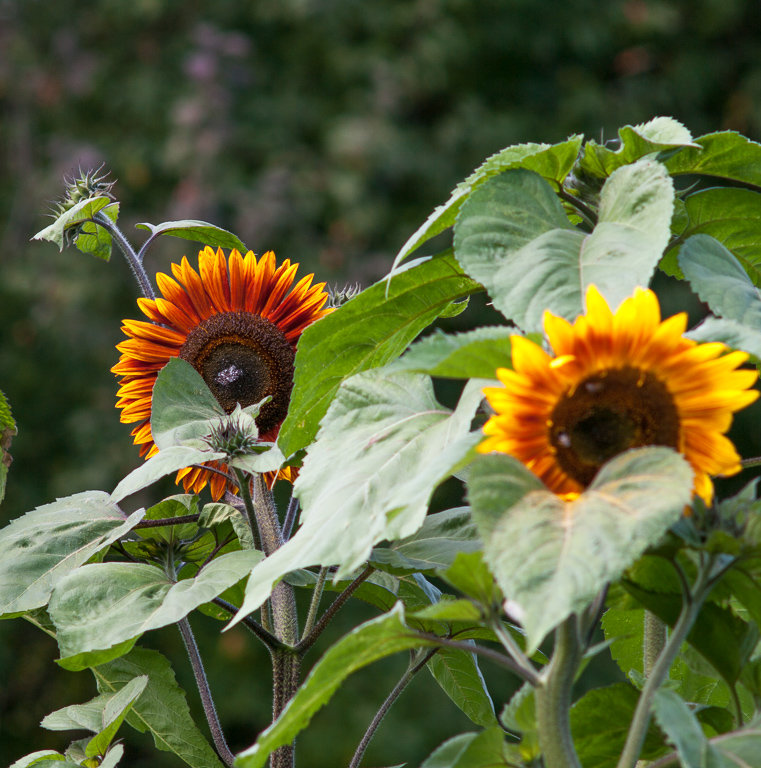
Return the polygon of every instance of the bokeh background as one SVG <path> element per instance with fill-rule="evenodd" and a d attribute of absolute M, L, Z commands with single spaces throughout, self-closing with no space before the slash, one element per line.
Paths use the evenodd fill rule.
<path fill-rule="evenodd" d="M 29 240 L 61 192 L 63 176 L 104 163 L 116 179 L 125 233 L 140 242 L 135 222 L 203 218 L 233 231 L 257 253 L 272 248 L 330 283 L 371 283 L 387 271 L 398 248 L 458 181 L 489 155 L 510 144 L 528 141 L 556 142 L 578 131 L 598 140 L 616 136 L 617 126 L 667 114 L 682 120 L 696 135 L 727 127 L 761 139 L 761 4 L 753 0 L 376 0 L 129 0 L 0 0 L 0 386 L 11 402 L 19 428 L 1 523 L 53 498 L 92 488 L 110 490 L 138 461 L 126 426 L 120 424 L 114 406 L 116 383 L 109 369 L 116 361 L 120 319 L 136 315 L 136 287 L 117 253 L 110 263 Z M 86 700 L 95 692 L 91 677 L 57 669 L 55 644 L 23 621 L 0 622 L 0 765 L 38 748 L 64 748 L 70 736 L 40 730 L 39 719 L 57 707 Z M 197 626 L 232 747 L 242 749 L 267 722 L 270 688 L 266 657 L 243 633 L 218 634 L 219 624 L 198 619 Z M 419 763 L 442 739 L 471 727 L 423 673 L 395 706 L 368 753 L 366 764 Z M 310 768 L 346 764 L 365 726 L 406 663 L 394 658 L 352 679 L 301 739 L 300 747 Z M 179 766 L 177 758 L 153 753 L 148 739 L 127 731 L 129 766 Z M 144 640 L 177 659 L 177 677 L 192 688 L 177 633 L 167 629 Z M 151 271 L 198 249 L 190 243 L 167 238 L 148 258 Z M 512 690 L 496 669 L 486 667 L 499 708 Z M 339 619 L 330 640 L 373 611 L 360 606 Z"/>

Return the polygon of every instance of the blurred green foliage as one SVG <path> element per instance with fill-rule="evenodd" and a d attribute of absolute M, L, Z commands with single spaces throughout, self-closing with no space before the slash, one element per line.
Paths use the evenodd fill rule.
<path fill-rule="evenodd" d="M 105 163 L 115 176 L 125 232 L 142 242 L 134 222 L 202 218 L 232 231 L 257 252 L 271 248 L 330 282 L 359 281 L 366 285 L 386 272 L 398 248 L 458 181 L 490 153 L 522 141 L 558 141 L 575 132 L 611 138 L 618 126 L 666 113 L 684 122 L 695 135 L 725 127 L 761 139 L 761 6 L 741 0 L 581 0 L 571 3 L 531 0 L 275 0 L 205 3 L 192 0 L 96 0 L 86 5 L 70 0 L 0 0 L 0 381 L 18 425 L 2 521 L 60 496 L 91 488 L 110 490 L 138 459 L 113 406 L 116 383 L 109 369 L 116 361 L 120 318 L 137 315 L 136 290 L 126 267 L 116 256 L 109 266 L 76 252 L 27 242 L 45 223 L 44 212 L 61 191 L 63 175 Z M 32 749 L 63 746 L 58 735 L 39 730 L 39 719 L 60 705 L 86 700 L 94 689 L 88 677 L 54 670 L 55 645 L 34 628 L 15 622 L 0 625 L 0 667 L 7 682 L 0 693 L 0 756 L 10 760 Z M 243 634 L 216 635 L 216 623 L 198 626 L 210 654 L 210 673 L 234 748 L 245 747 L 268 717 L 269 682 L 260 671 L 264 656 Z M 300 742 L 316 768 L 347 761 L 359 736 L 405 662 L 396 658 L 351 681 Z M 407 758 L 413 765 L 449 734 L 469 726 L 422 676 L 394 709 L 368 756 L 368 763 Z M 167 238 L 149 257 L 151 270 L 198 250 L 191 244 Z M 176 633 L 158 632 L 155 641 L 175 659 L 181 647 Z M 177 765 L 176 760 L 142 757 L 131 746 L 130 765 Z M 320 740 L 339 746 L 321 755 Z M 188 671 L 178 667 L 178 675 L 190 688 Z M 496 690 L 498 710 L 508 692 Z M 379 747 L 386 737 L 394 752 Z"/>

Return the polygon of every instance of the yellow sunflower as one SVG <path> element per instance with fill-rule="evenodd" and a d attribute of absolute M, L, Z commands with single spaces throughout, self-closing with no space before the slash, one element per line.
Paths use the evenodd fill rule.
<path fill-rule="evenodd" d="M 159 272 L 156 280 L 162 297 L 138 300 L 138 306 L 149 320 L 125 320 L 122 329 L 129 338 L 116 346 L 122 355 L 112 371 L 120 376 L 119 402 L 122 423 L 138 423 L 131 435 L 146 459 L 159 451 L 152 439 L 150 423 L 152 392 L 158 373 L 173 356 L 186 360 L 200 373 L 222 407 L 229 414 L 238 402 L 243 408 L 270 395 L 273 399 L 264 405 L 256 421 L 262 441 L 274 441 L 287 411 L 292 387 L 296 342 L 305 328 L 331 310 L 323 308 L 328 298 L 323 283 L 312 285 L 313 275 L 308 275 L 293 285 L 298 265 L 286 260 L 277 268 L 274 253 L 269 251 L 258 260 L 250 250 L 244 257 L 234 249 L 227 260 L 221 249 L 206 248 L 199 253 L 199 272 L 195 271 L 184 256 L 181 263 L 170 265 L 174 278 Z M 198 492 L 208 483 L 214 500 L 220 498 L 227 485 L 225 477 L 213 469 L 225 471 L 225 465 L 209 462 L 210 470 L 194 467 L 182 469 L 177 476 L 187 492 Z M 280 474 L 291 480 L 288 468 Z"/>
<path fill-rule="evenodd" d="M 737 370 L 749 357 L 745 352 L 728 352 L 723 343 L 697 343 L 683 336 L 688 321 L 685 312 L 661 321 L 659 302 L 652 291 L 640 288 L 613 313 L 595 286 L 590 286 L 586 295 L 587 312 L 572 324 L 545 311 L 544 330 L 555 357 L 524 337 L 511 337 L 513 370 L 497 369 L 497 376 L 504 386 L 484 388 L 485 396 L 496 413 L 483 425 L 486 438 L 478 448 L 483 453 L 494 451 L 510 454 L 524 462 L 554 493 L 576 495 L 590 484 L 602 464 L 626 449 L 650 445 L 670 446 L 683 454 L 695 471 L 695 492 L 710 504 L 713 494 L 712 475 L 731 475 L 741 470 L 740 459 L 731 441 L 724 435 L 730 427 L 733 413 L 755 401 L 759 393 L 750 389 L 757 380 L 757 371 Z"/>

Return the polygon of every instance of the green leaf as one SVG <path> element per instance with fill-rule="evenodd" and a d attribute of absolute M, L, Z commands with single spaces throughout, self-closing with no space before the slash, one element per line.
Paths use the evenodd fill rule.
<path fill-rule="evenodd" d="M 65 231 L 89 220 L 99 211 L 114 204 L 109 196 L 98 196 L 81 201 L 62 214 L 50 225 L 34 235 L 31 240 L 43 240 L 52 242 L 59 246 L 61 252 L 65 245 Z"/>
<path fill-rule="evenodd" d="M 690 239 L 694 235 L 700 234 L 713 237 L 725 246 L 741 263 L 744 270 L 756 286 L 761 285 L 761 259 L 758 252 L 758 243 L 761 238 L 761 194 L 751 190 L 724 187 L 701 190 L 687 197 L 684 203 L 684 210 L 688 217 L 687 225 L 679 234 L 680 242 Z M 681 253 L 681 245 L 677 245 L 666 253 L 663 260 L 668 263 L 674 260 L 677 253 Z"/>
<path fill-rule="evenodd" d="M 536 716 L 536 710 L 534 688 L 530 684 L 524 683 L 503 708 L 500 717 L 500 721 L 509 732 L 520 734 L 520 742 L 517 747 L 522 759 L 528 763 L 535 761 L 541 754 Z"/>
<path fill-rule="evenodd" d="M 464 270 L 484 285 L 496 308 L 526 331 L 540 331 L 545 309 L 572 321 L 583 312 L 587 287 L 594 283 L 614 309 L 638 286 L 647 285 L 669 239 L 674 187 L 663 166 L 652 160 L 641 160 L 616 170 L 609 178 L 602 189 L 598 223 L 590 235 L 572 227 L 551 186 L 537 175 L 523 170 L 509 171 L 485 184 L 463 206 L 455 227 L 455 253 Z"/>
<path fill-rule="evenodd" d="M 615 766 L 623 748 L 639 697 L 639 692 L 628 683 L 618 683 L 610 686 L 591 690 L 572 706 L 570 717 L 571 727 L 579 759 L 585 768 L 609 768 Z M 648 731 L 640 759 L 651 760 L 665 751 L 662 737 L 652 725 Z"/>
<path fill-rule="evenodd" d="M 54 750 L 39 750 L 20 758 L 13 763 L 9 768 L 30 768 L 35 765 L 42 765 L 46 763 L 56 762 L 59 764 L 54 768 L 81 768 L 77 764 L 69 761 L 62 755 L 58 752 Z"/>
<path fill-rule="evenodd" d="M 479 733 L 469 733 L 459 735 L 445 742 L 434 751 L 422 764 L 420 768 L 495 768 L 514 765 L 507 760 L 504 753 L 504 736 L 500 728 L 494 727 Z"/>
<path fill-rule="evenodd" d="M 761 295 L 736 258 L 724 245 L 709 235 L 697 234 L 689 238 L 684 244 L 679 255 L 679 264 L 684 274 L 701 300 L 705 302 L 716 315 L 735 321 L 754 330 L 761 328 Z M 761 207 L 761 195 L 757 196 Z"/>
<path fill-rule="evenodd" d="M 625 452 L 604 465 L 589 488 L 575 500 L 567 502 L 545 489 L 537 477 L 514 458 L 496 454 L 482 457 L 470 467 L 468 495 L 484 546 L 485 558 L 505 594 L 509 596 L 509 611 L 527 631 L 526 645 L 529 653 L 536 649 L 547 633 L 572 613 L 582 610 L 606 583 L 618 577 L 650 545 L 655 544 L 681 516 L 692 495 L 693 472 L 681 455 L 664 447 L 649 447 Z"/>
<path fill-rule="evenodd" d="M 75 242 L 77 249 L 86 254 L 92 255 L 105 261 L 109 261 L 112 249 L 112 235 L 106 228 L 93 222 L 84 222 L 81 227 L 81 233 L 76 237 Z M 119 202 L 114 202 L 101 209 L 100 213 L 108 217 L 113 223 L 117 220 L 119 212 Z"/>
<path fill-rule="evenodd" d="M 520 333 L 516 328 L 495 326 L 481 328 L 458 334 L 447 334 L 439 330 L 415 343 L 400 359 L 389 365 L 389 370 L 403 372 L 425 373 L 435 377 L 452 378 L 475 378 L 494 379 L 497 367 L 511 368 L 511 336 Z"/>
<path fill-rule="evenodd" d="M 240 550 L 219 556 L 206 565 L 195 578 L 172 582 L 161 568 L 141 563 L 100 563 L 83 566 L 58 583 L 50 603 L 50 614 L 55 624 L 62 662 L 76 656 L 76 666 L 90 666 L 83 654 L 108 649 L 133 639 L 147 631 L 174 623 L 183 618 L 200 605 L 209 601 L 245 577 L 262 557 L 262 553 L 252 550 Z"/>
<path fill-rule="evenodd" d="M 160 450 L 173 446 L 188 444 L 196 448 L 209 447 L 200 439 L 210 434 L 212 426 L 225 417 L 225 413 L 199 373 L 186 361 L 175 357 L 170 359 L 157 376 L 152 395 L 151 432 L 154 441 Z"/>
<path fill-rule="evenodd" d="M 441 406 L 435 399 L 430 378 L 414 374 L 390 374 L 385 371 L 367 371 L 343 383 L 322 424 L 317 441 L 310 447 L 293 490 L 303 505 L 300 528 L 290 540 L 258 566 L 247 585 L 246 598 L 236 621 L 255 609 L 269 596 L 272 585 L 289 571 L 313 565 L 339 565 L 335 578 L 339 579 L 366 562 L 373 546 L 383 540 L 391 541 L 413 535 L 423 525 L 429 499 L 437 485 L 450 475 L 481 437 L 468 429 L 481 396 L 479 381 L 469 382 L 454 413 Z"/>
<path fill-rule="evenodd" d="M 13 436 L 17 434 L 16 424 L 12 416 L 9 402 L 1 390 L 0 392 L 0 503 L 3 499 L 5 494 L 6 481 L 8 472 L 12 459 L 9 450 Z"/>
<path fill-rule="evenodd" d="M 398 603 L 390 612 L 359 626 L 342 638 L 327 651 L 312 669 L 304 682 L 275 723 L 260 734 L 255 744 L 236 756 L 235 768 L 257 768 L 264 766 L 270 753 L 280 746 L 290 743 L 300 731 L 306 728 L 313 716 L 331 697 L 349 675 L 375 661 L 400 651 L 418 647 L 430 647 L 431 643 L 418 637 L 410 630 L 405 621 L 403 604 Z"/>
<path fill-rule="evenodd" d="M 253 534 L 250 525 L 243 512 L 229 505 L 222 503 L 214 503 L 203 506 L 198 522 L 199 526 L 210 528 L 229 520 L 242 549 L 255 549 Z"/>
<path fill-rule="evenodd" d="M 411 536 L 392 543 L 385 547 L 377 547 L 372 550 L 369 563 L 375 567 L 396 574 L 420 572 L 430 574 L 437 570 L 443 570 L 450 567 L 458 553 L 480 550 L 481 545 L 468 507 L 460 507 L 446 511 L 428 515 L 419 530 Z"/>
<path fill-rule="evenodd" d="M 665 164 L 671 175 L 696 174 L 743 182 L 761 188 L 761 145 L 733 131 L 721 131 L 701 136 L 695 140 L 698 148 L 685 147 L 668 159 Z"/>
<path fill-rule="evenodd" d="M 721 755 L 724 761 L 722 765 L 728 768 L 736 768 L 740 766 L 751 768 L 761 768 L 761 721 L 757 715 L 754 720 L 739 730 L 719 736 L 711 740 L 711 743 Z"/>
<path fill-rule="evenodd" d="M 0 531 L 0 614 L 12 614 L 32 610 L 46 604 L 55 585 L 65 576 L 86 562 L 95 554 L 126 534 L 142 519 L 144 512 L 140 509 L 127 518 L 103 491 L 89 491 L 64 498 L 38 508 L 16 519 Z"/>
<path fill-rule="evenodd" d="M 52 713 L 44 718 L 41 725 L 49 730 L 75 730 L 86 729 L 97 735 L 89 741 L 86 750 L 86 757 L 105 755 L 113 739 L 132 705 L 145 689 L 148 682 L 146 674 L 133 679 L 118 692 L 101 694 L 85 704 L 67 706 Z"/>
<path fill-rule="evenodd" d="M 169 221 L 156 225 L 145 222 L 136 224 L 136 228 L 150 231 L 150 239 L 163 235 L 167 235 L 201 243 L 208 246 L 235 249 L 243 253 L 247 250 L 245 244 L 236 236 L 230 232 L 207 222 L 196 220 L 181 220 L 177 221 Z"/>
<path fill-rule="evenodd" d="M 752 356 L 756 365 L 761 364 L 761 330 L 743 325 L 733 320 L 724 318 L 708 317 L 700 324 L 688 332 L 686 336 L 700 343 L 710 341 L 717 341 L 725 344 L 731 348 L 746 351 Z"/>
<path fill-rule="evenodd" d="M 615 152 L 590 140 L 584 147 L 584 151 L 578 166 L 584 171 L 598 177 L 606 177 L 621 166 L 632 163 L 650 154 L 676 148 L 697 146 L 687 128 L 672 117 L 656 117 L 646 123 L 633 126 L 627 125 L 619 129 L 620 146 Z"/>
<path fill-rule="evenodd" d="M 458 184 L 452 192 L 448 201 L 436 208 L 421 226 L 407 241 L 394 259 L 392 270 L 392 274 L 404 259 L 428 240 L 453 225 L 459 211 L 472 192 L 489 179 L 509 169 L 524 168 L 539 174 L 545 179 L 559 186 L 570 172 L 577 157 L 583 137 L 576 135 L 561 143 L 554 145 L 529 143 L 510 146 L 491 156 L 466 179 Z"/>
<path fill-rule="evenodd" d="M 98 689 L 101 693 L 118 691 L 135 678 L 142 675 L 148 675 L 149 681 L 147 687 L 127 715 L 127 723 L 141 732 L 150 732 L 158 749 L 174 753 L 192 768 L 222 768 L 222 764 L 191 718 L 184 692 L 178 685 L 168 660 L 156 651 L 136 647 L 126 656 L 92 669 L 98 685 Z"/>
<path fill-rule="evenodd" d="M 477 725 L 484 727 L 497 725 L 493 704 L 474 654 L 458 649 L 442 648 L 427 662 L 428 669 L 450 699 Z"/>
<path fill-rule="evenodd" d="M 445 255 L 416 265 L 396 276 L 389 284 L 384 280 L 370 287 L 335 311 L 307 328 L 299 340 L 295 362 L 294 385 L 288 415 L 280 430 L 278 445 L 287 457 L 309 444 L 317 433 L 318 425 L 342 381 L 355 373 L 382 366 L 402 353 L 409 343 L 454 301 L 480 290 L 480 286 L 465 275 L 451 255 Z"/>
<path fill-rule="evenodd" d="M 715 747 L 708 742 L 697 719 L 683 700 L 673 690 L 661 689 L 656 692 L 653 702 L 653 709 L 656 720 L 667 736 L 669 740 L 676 748 L 684 768 L 720 768 L 727 765 Z"/>
<path fill-rule="evenodd" d="M 502 598 L 499 588 L 495 581 L 494 577 L 484 561 L 484 556 L 482 551 L 457 554 L 451 566 L 445 571 L 438 574 L 441 578 L 464 594 L 475 600 L 486 607 L 499 605 Z"/>
<path fill-rule="evenodd" d="M 118 503 L 129 496 L 151 485 L 163 477 L 193 464 L 224 459 L 226 454 L 209 450 L 203 450 L 187 446 L 171 446 L 160 451 L 135 469 L 121 481 L 111 495 L 111 502 Z"/>
<path fill-rule="evenodd" d="M 614 608 L 608 608 L 602 617 L 601 624 L 606 640 L 612 641 L 609 647 L 610 654 L 621 670 L 632 683 L 636 683 L 643 676 L 643 657 L 644 619 L 644 609 L 632 608 L 628 609 Z"/>

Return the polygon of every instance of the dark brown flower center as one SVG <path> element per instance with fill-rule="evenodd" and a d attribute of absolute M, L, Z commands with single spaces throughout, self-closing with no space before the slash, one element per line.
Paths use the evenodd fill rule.
<path fill-rule="evenodd" d="M 239 402 L 242 408 L 255 403 L 270 395 L 273 399 L 263 406 L 256 421 L 260 434 L 267 432 L 281 423 L 286 416 L 293 382 L 294 350 L 278 327 L 261 316 L 247 312 L 228 312 L 214 315 L 201 323 L 189 333 L 179 353 L 179 357 L 187 361 L 199 372 L 222 407 L 229 414 Z"/>
<path fill-rule="evenodd" d="M 627 449 L 649 445 L 678 446 L 679 430 L 679 416 L 672 396 L 662 382 L 651 373 L 632 368 L 624 368 L 601 372 L 585 379 L 571 392 L 559 400 L 550 417 L 550 442 L 555 452 L 558 464 L 571 477 L 585 487 L 591 483 L 602 464 Z"/>

